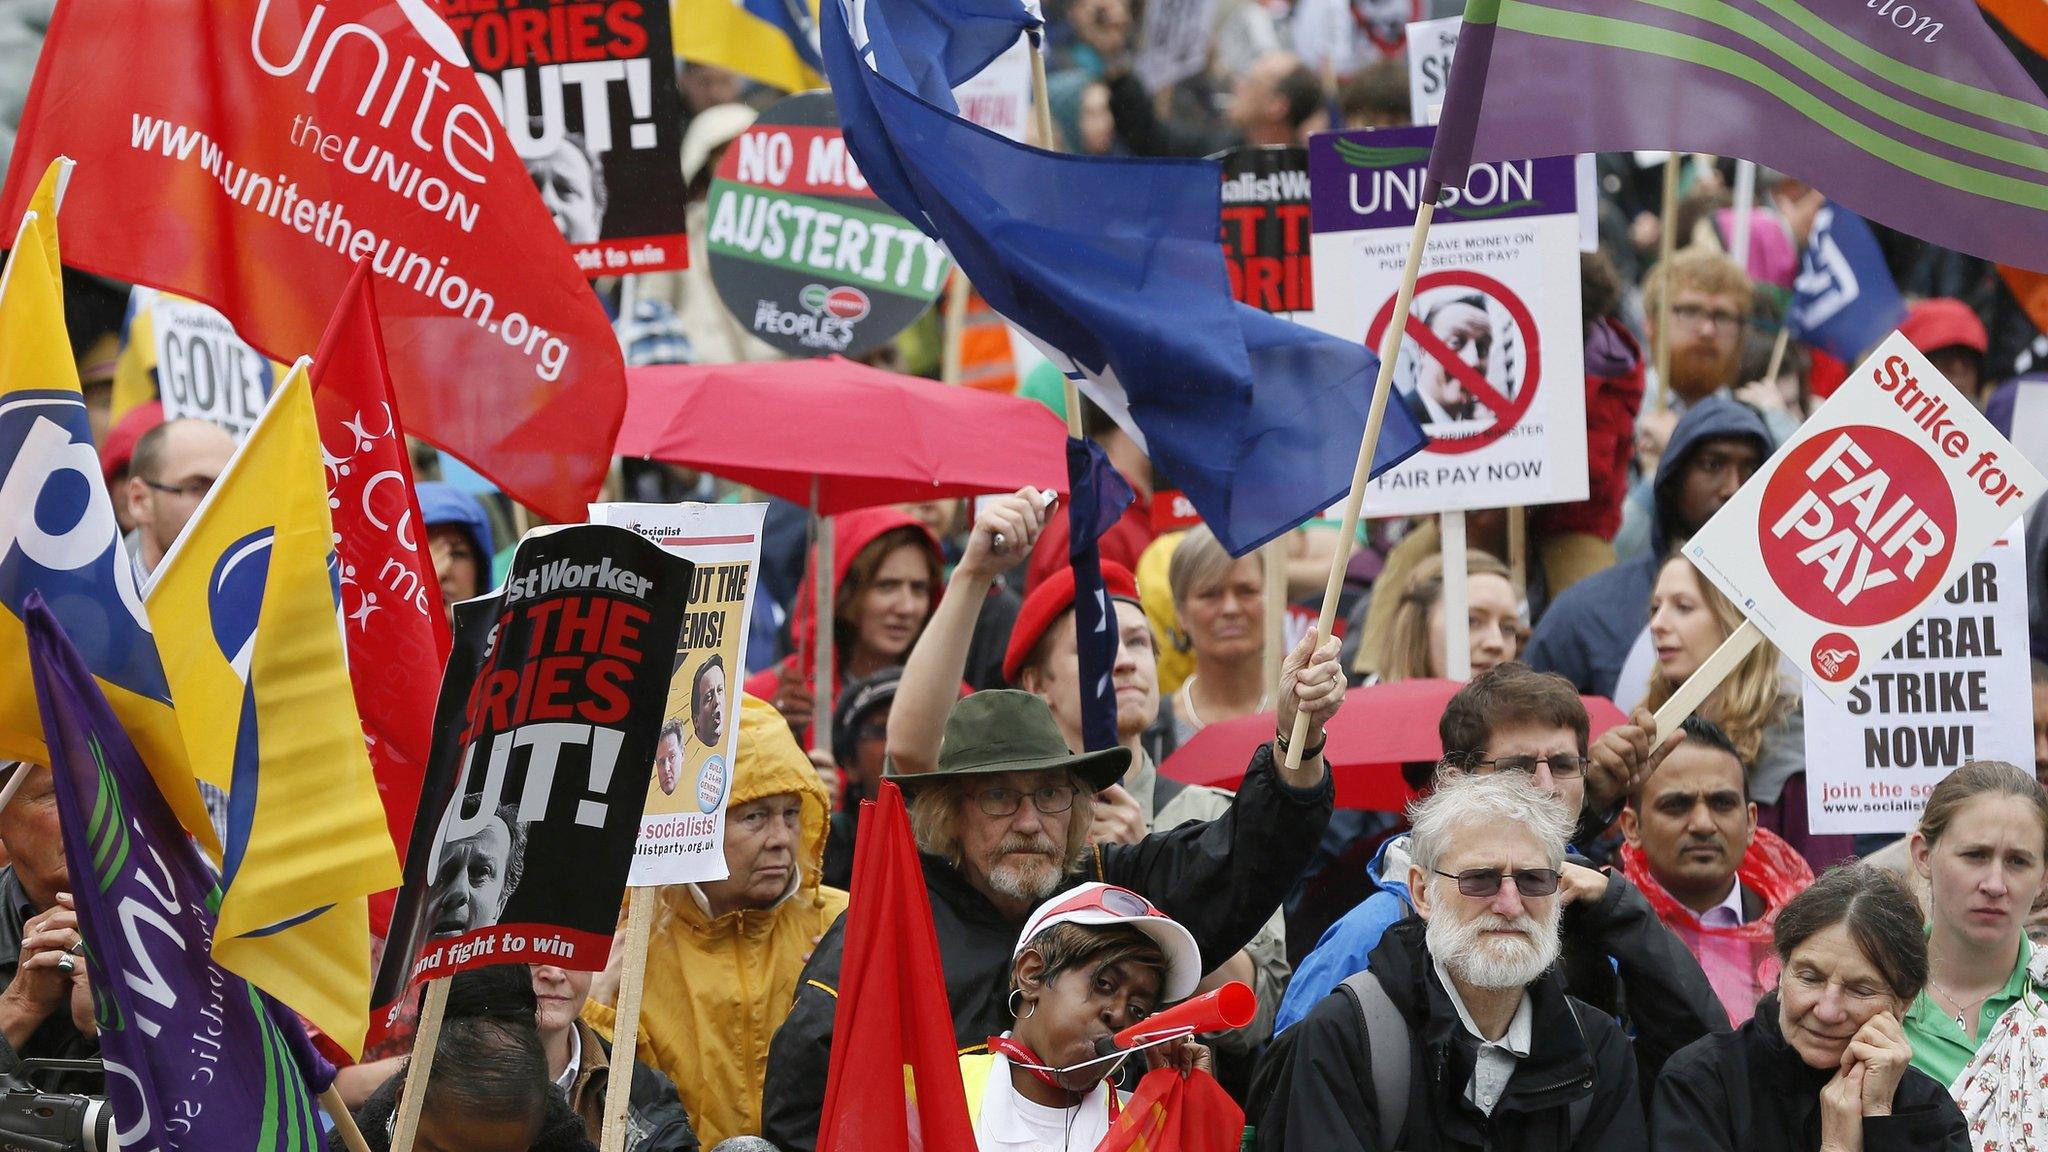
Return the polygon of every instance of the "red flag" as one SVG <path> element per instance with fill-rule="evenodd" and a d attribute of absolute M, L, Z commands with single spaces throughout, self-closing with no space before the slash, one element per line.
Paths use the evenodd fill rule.
<path fill-rule="evenodd" d="M 818 1152 L 867 1152 L 878 1148 L 911 1152 L 973 1152 L 977 1145 L 968 1117 L 943 972 L 919 858 L 900 791 L 893 782 L 883 782 L 878 800 L 865 802 L 850 888 L 855 894 L 848 909 L 829 1074 L 817 1144 Z"/>
<path fill-rule="evenodd" d="M 310 371 L 340 568 L 341 607 L 354 695 L 389 828 L 401 859 L 406 852 L 430 747 L 433 716 L 450 639 L 434 565 L 428 550 L 397 403 L 393 395 L 368 264 L 359 265 L 319 345 Z M 389 900 L 378 909 L 388 924 Z"/>
<path fill-rule="evenodd" d="M 1095 1152 L 1238 1152 L 1244 1131 L 1244 1117 L 1241 1110 L 1209 1072 L 1196 1071 L 1185 1077 L 1172 1068 L 1160 1068 L 1146 1074 Z"/>
<path fill-rule="evenodd" d="M 383 329 L 394 389 L 411 417 L 411 430 L 461 457 L 518 499 L 559 520 L 580 521 L 606 470 L 624 406 L 623 363 L 617 341 L 449 28 L 431 0 L 65 0 L 55 10 L 24 113 L 0 217 L 18 219 L 41 171 L 61 152 L 80 161 L 66 198 L 68 265 L 196 298 L 224 312 L 248 341 L 283 364 L 311 350 L 353 269 L 366 259 L 385 284 Z"/>

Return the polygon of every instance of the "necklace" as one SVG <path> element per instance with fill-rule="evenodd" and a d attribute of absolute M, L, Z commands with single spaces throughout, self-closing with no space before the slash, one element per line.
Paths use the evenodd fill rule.
<path fill-rule="evenodd" d="M 1930 977 L 1927 987 L 1936 997 L 1954 1011 L 1953 1019 L 1958 1029 L 1966 1034 L 1972 1030 L 1967 1022 L 1969 1009 L 1980 1007 L 1996 989 L 1983 993 L 1968 1001 L 1961 1000 L 1945 990 Z"/>
<path fill-rule="evenodd" d="M 1181 709 L 1189 723 L 1191 730 L 1199 730 L 1207 725 L 1201 718 L 1194 707 L 1193 690 L 1200 674 L 1190 674 L 1177 695 L 1180 697 Z M 1270 706 L 1270 692 L 1261 695 L 1255 712 L 1265 712 Z"/>

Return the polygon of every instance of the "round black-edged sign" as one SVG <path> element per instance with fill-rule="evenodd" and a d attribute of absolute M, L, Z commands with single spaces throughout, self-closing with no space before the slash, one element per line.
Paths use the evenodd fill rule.
<path fill-rule="evenodd" d="M 1424 451 L 1455 455 L 1473 451 L 1508 435 L 1529 411 L 1541 378 L 1540 335 L 1527 303 L 1499 280 L 1468 270 L 1447 270 L 1423 275 L 1418 279 L 1397 368 L 1395 401 L 1407 406 L 1428 438 Z M 1366 346 L 1377 350 L 1391 318 L 1395 299 L 1390 297 L 1376 314 L 1367 332 Z"/>
<path fill-rule="evenodd" d="M 845 148 L 831 94 L 816 90 L 791 96 L 771 106 L 725 150 L 710 187 L 706 241 L 711 274 L 722 301 L 742 328 L 792 356 L 860 355 L 887 342 L 925 313 L 942 289 L 952 264 L 942 248 L 876 198 Z"/>

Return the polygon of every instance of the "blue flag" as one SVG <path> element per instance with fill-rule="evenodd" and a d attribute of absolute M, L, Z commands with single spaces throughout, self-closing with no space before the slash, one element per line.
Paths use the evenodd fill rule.
<path fill-rule="evenodd" d="M 60 822 L 97 1020 L 117 1147 L 129 1152 L 317 1152 L 323 1143 L 313 1098 L 331 1083 L 335 1070 L 314 1053 L 297 1018 L 209 957 L 220 890 L 147 772 L 85 664 L 38 593 L 31 593 L 24 611 L 33 681 L 48 747 Z"/>
<path fill-rule="evenodd" d="M 1907 313 L 1881 251 L 1865 220 L 1844 208 L 1830 202 L 1817 212 L 1806 249 L 1802 255 L 1788 318 L 1792 337 L 1820 349 L 1845 364 L 1855 364 L 1900 323 Z"/>
<path fill-rule="evenodd" d="M 1291 529 L 1345 496 L 1356 461 L 1377 362 L 1369 351 L 1234 302 L 1219 241 L 1221 169 L 1212 161 L 1065 156 L 1029 148 L 972 125 L 931 102 L 936 77 L 952 78 L 950 61 L 979 55 L 960 46 L 970 39 L 861 1 L 828 0 L 821 6 L 822 48 L 849 150 L 879 198 L 941 242 L 991 305 L 1024 331 L 1175 480 L 1229 552 L 1238 556 Z M 1423 436 L 1405 410 L 1390 405 L 1371 471 L 1376 475 L 1421 448 Z"/>
<path fill-rule="evenodd" d="M 1119 628 L 1102 578 L 1099 541 L 1104 532 L 1117 522 L 1136 495 L 1124 477 L 1112 466 L 1100 446 L 1089 440 L 1070 438 L 1066 441 L 1069 484 L 1069 554 L 1075 580 L 1074 608 L 1084 751 L 1098 751 L 1119 745 L 1113 672 L 1117 657 Z"/>

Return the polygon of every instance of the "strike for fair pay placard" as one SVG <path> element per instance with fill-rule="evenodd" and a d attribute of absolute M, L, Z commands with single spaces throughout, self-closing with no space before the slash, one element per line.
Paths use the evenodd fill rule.
<path fill-rule="evenodd" d="M 2034 756 L 2032 693 L 2029 673 L 2027 584 L 2023 534 L 2018 523 L 1982 553 L 1882 658 L 1856 680 L 1843 704 L 1829 701 L 1809 679 L 1804 694 L 1809 822 L 1814 834 L 1911 832 L 1933 787 L 1959 765 L 1979 758 L 2026 765 Z"/>
<path fill-rule="evenodd" d="M 1394 402 L 1407 406 L 1428 438 L 1423 451 L 1374 478 L 1366 493 L 1365 515 L 1379 517 L 1581 500 L 1587 495 L 1583 348 L 1574 161 L 1565 157 L 1473 165 L 1465 189 L 1448 193 L 1431 227 L 1394 373 Z M 1401 280 L 1435 129 L 1407 128 L 1313 135 L 1309 144 L 1313 310 L 1301 319 L 1315 328 L 1379 349 Z"/>
<path fill-rule="evenodd" d="M 664 720 L 655 748 L 654 767 L 627 883 L 634 887 L 718 880 L 728 875 L 723 853 L 724 823 L 738 743 L 739 684 L 746 676 L 746 649 L 766 505 L 654 504 L 592 504 L 590 521 L 623 527 L 696 564 L 688 603 L 676 646 Z"/>
<path fill-rule="evenodd" d="M 1846 700 L 1857 677 L 1895 642 L 1936 596 L 1953 585 L 1979 554 L 2040 496 L 2044 477 L 1902 336 L 1894 333 L 1686 545 L 1686 555 L 1830 700 Z"/>

